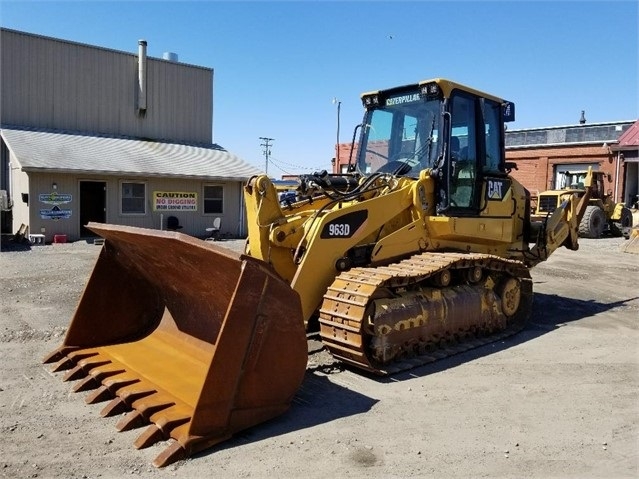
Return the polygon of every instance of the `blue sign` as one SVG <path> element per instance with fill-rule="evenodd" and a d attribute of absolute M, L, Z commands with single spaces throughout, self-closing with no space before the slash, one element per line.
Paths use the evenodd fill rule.
<path fill-rule="evenodd" d="M 53 220 L 66 219 L 70 218 L 72 214 L 72 210 L 61 209 L 56 205 L 49 210 L 45 209 L 40 209 L 40 215 L 41 219 L 51 219 Z"/>

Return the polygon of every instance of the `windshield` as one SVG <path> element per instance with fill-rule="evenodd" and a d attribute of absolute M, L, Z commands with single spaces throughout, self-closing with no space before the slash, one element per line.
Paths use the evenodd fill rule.
<path fill-rule="evenodd" d="M 575 173 L 565 172 L 563 178 L 562 184 L 560 186 L 561 188 L 578 189 L 584 189 L 584 184 L 587 173 L 585 172 L 577 172 Z"/>
<path fill-rule="evenodd" d="M 358 157 L 358 168 L 361 173 L 366 174 L 381 172 L 417 177 L 422 169 L 433 167 L 438 154 L 440 130 L 441 104 L 439 100 L 426 101 L 417 94 L 404 94 L 389 97 L 385 102 L 386 106 L 378 109 L 370 110 L 366 113 Z"/>

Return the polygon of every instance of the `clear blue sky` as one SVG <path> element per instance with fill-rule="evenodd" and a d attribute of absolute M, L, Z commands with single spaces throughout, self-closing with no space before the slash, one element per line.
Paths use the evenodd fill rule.
<path fill-rule="evenodd" d="M 192 1 L 81 2 L 0 0 L 0 24 L 4 27 L 134 53 L 139 39 L 147 39 L 149 56 L 161 58 L 166 51 L 177 53 L 181 62 L 214 68 L 214 141 L 258 167 L 265 167 L 260 137 L 274 138 L 269 174 L 276 176 L 330 167 L 336 136 L 337 109 L 332 98 L 341 100 L 341 142 L 350 141 L 353 127 L 363 116 L 359 93 L 443 76 L 516 102 L 517 120 L 509 129 L 576 124 L 583 109 L 589 123 L 638 119 L 638 1 L 494 1 L 448 2 L 318 1 L 253 2 Z"/>

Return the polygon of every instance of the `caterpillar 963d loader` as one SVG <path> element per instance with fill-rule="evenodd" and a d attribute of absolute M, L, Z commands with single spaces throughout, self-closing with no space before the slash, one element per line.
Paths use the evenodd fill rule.
<path fill-rule="evenodd" d="M 273 182 L 266 176 L 253 177 L 244 187 L 249 233 L 245 254 L 237 256 L 216 245 L 178 233 L 91 223 L 88 227 L 106 240 L 62 346 L 44 360 L 57 363 L 54 371 L 67 370 L 66 380 L 82 379 L 74 390 L 93 390 L 86 402 L 112 401 L 101 412 L 106 416 L 129 411 L 118 423 L 119 430 L 148 425 L 134 445 L 144 447 L 162 440 L 174 439 L 154 462 L 158 467 L 193 454 L 285 411 L 304 377 L 307 358 L 306 329 L 319 326 L 321 339 L 332 353 L 347 364 L 375 374 L 389 374 L 503 337 L 522 328 L 532 308 L 532 282 L 528 270 L 561 246 L 577 249 L 578 225 L 588 202 L 589 187 L 581 198 L 571 196 L 540 222 L 531 221 L 530 194 L 510 176 L 504 153 L 504 122 L 514 118 L 514 104 L 450 81 L 438 79 L 362 95 L 365 116 L 354 132 L 361 134 L 348 172 L 340 175 L 321 173 L 301 177 L 295 201 L 281 202 Z"/>

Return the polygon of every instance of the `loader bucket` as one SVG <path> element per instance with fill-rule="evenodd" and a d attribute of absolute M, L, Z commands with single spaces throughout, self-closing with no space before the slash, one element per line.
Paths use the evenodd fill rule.
<path fill-rule="evenodd" d="M 621 246 L 621 250 L 626 253 L 639 254 L 639 227 L 635 227 L 631 229 L 628 236 L 628 240 L 624 242 Z"/>
<path fill-rule="evenodd" d="M 78 380 L 73 391 L 94 390 L 86 399 L 87 403 L 111 400 L 100 414 L 110 416 L 129 411 L 117 424 L 119 431 L 149 425 L 134 443 L 138 449 L 171 438 L 170 444 L 154 461 L 154 465 L 161 467 L 219 443 L 236 432 L 268 420 L 286 411 L 304 376 L 307 359 L 307 346 L 299 295 L 264 262 L 179 233 L 91 223 L 87 226 L 106 240 L 62 345 L 43 360 L 47 363 L 56 362 L 53 371 L 68 370 L 64 380 Z"/>

